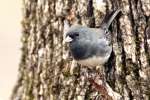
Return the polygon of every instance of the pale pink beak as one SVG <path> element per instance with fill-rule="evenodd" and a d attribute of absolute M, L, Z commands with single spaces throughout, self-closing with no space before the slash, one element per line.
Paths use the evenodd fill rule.
<path fill-rule="evenodd" d="M 67 36 L 64 40 L 64 42 L 68 43 L 69 42 L 73 41 L 73 39 L 71 37 Z"/>

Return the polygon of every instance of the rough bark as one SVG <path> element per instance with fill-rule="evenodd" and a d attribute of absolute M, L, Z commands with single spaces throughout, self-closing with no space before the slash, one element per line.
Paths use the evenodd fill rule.
<path fill-rule="evenodd" d="M 14 88 L 11 99 L 14 100 L 87 100 L 94 99 L 98 100 L 101 98 L 105 98 L 105 86 L 98 85 L 101 81 L 102 78 L 107 81 L 112 90 L 121 95 L 123 100 L 150 100 L 150 16 L 150 0 L 107 0 L 103 3 L 99 4 L 96 0 L 23 0 L 23 9 L 22 32 L 22 36 L 21 40 L 23 45 L 22 48 L 22 58 L 20 64 L 19 71 L 18 80 Z M 111 29 L 112 38 L 113 52 L 108 62 L 105 66 L 105 73 L 103 77 L 100 71 L 102 66 L 97 68 L 91 69 L 79 65 L 72 61 L 72 59 L 64 59 L 67 51 L 67 46 L 63 42 L 63 33 L 65 30 L 65 26 L 64 24 L 65 20 L 69 20 L 71 25 L 75 22 L 92 27 L 97 27 L 101 21 L 102 17 L 108 12 L 118 8 L 122 8 L 122 13 L 112 25 Z M 111 98 L 107 98 L 108 100 L 113 99 Z M 73 19 L 75 16 L 77 19 Z"/>

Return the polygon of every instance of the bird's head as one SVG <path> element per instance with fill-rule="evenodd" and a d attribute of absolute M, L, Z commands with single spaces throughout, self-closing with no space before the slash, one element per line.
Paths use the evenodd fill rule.
<path fill-rule="evenodd" d="M 94 35 L 96 34 L 92 34 L 93 32 L 93 30 L 92 29 L 85 26 L 78 25 L 74 25 L 72 26 L 71 26 L 69 30 L 65 33 L 64 40 L 66 43 L 71 43 L 84 41 L 89 40 L 93 39 L 92 40 L 94 39 L 92 38 L 96 38 L 95 37 Z"/>

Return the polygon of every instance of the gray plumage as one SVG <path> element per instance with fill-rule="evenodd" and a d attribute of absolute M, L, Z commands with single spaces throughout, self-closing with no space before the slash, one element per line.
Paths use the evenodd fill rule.
<path fill-rule="evenodd" d="M 121 10 L 117 10 L 105 18 L 104 19 L 102 23 L 100 28 L 91 28 L 84 26 L 79 25 L 75 25 L 71 26 L 67 33 L 65 35 L 66 41 L 67 39 L 70 40 L 65 42 L 69 42 L 69 48 L 72 55 L 75 60 L 79 63 L 83 65 L 90 66 L 95 66 L 103 64 L 106 62 L 107 62 L 108 58 L 109 58 L 112 51 L 112 47 L 110 43 L 110 41 L 106 35 L 106 33 L 105 33 L 108 29 L 113 20 L 117 15 L 120 11 Z"/>

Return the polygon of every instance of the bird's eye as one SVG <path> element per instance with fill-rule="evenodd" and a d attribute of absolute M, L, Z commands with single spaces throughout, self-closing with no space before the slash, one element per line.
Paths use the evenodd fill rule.
<path fill-rule="evenodd" d="M 75 36 L 79 36 L 79 33 L 74 33 Z"/>
<path fill-rule="evenodd" d="M 79 33 L 73 33 L 68 35 L 70 36 L 68 37 L 71 37 L 73 39 L 77 38 L 79 35 Z"/>

